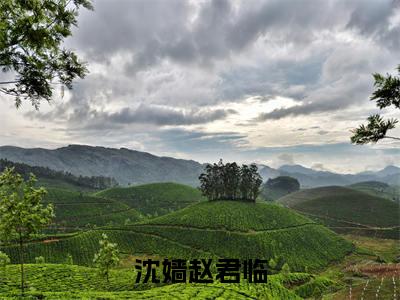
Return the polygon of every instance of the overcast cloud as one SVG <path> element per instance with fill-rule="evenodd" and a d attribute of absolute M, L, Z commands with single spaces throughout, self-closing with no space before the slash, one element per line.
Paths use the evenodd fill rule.
<path fill-rule="evenodd" d="M 75 143 L 131 148 L 203 161 L 214 161 L 221 157 L 232 160 L 254 161 L 276 165 L 287 162 L 346 172 L 381 167 L 400 160 L 399 143 L 383 142 L 374 146 L 357 147 L 349 144 L 350 129 L 355 127 L 371 113 L 378 111 L 368 99 L 373 89 L 372 72 L 393 73 L 400 60 L 400 0 L 297 0 L 235 0 L 193 1 L 171 0 L 94 0 L 95 11 L 82 11 L 79 17 L 79 28 L 74 29 L 74 36 L 66 41 L 66 46 L 73 48 L 88 62 L 90 73 L 85 79 L 75 82 L 74 89 L 62 98 L 57 96 L 51 105 L 43 105 L 38 113 L 26 104 L 20 111 L 16 111 L 9 98 L 1 97 L 3 128 L 0 132 L 0 143 L 31 147 L 54 147 Z M 385 116 L 400 117 L 392 110 L 384 110 Z M 354 160 L 362 155 L 364 160 Z"/>

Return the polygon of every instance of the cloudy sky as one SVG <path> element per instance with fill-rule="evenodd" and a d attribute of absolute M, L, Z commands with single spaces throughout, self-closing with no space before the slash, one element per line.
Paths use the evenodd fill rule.
<path fill-rule="evenodd" d="M 79 28 L 74 29 L 74 35 L 66 41 L 66 45 L 75 50 L 88 64 L 91 73 L 83 80 L 76 81 L 73 91 L 55 97 L 51 105 L 43 104 L 38 112 L 27 103 L 17 111 L 10 99 L 0 96 L 1 111 L 0 144 L 27 147 L 45 147 L 54 148 L 70 144 L 83 144 L 130 148 L 162 155 L 193 159 L 203 162 L 216 160 L 221 157 L 227 160 L 264 163 L 274 167 L 289 163 L 342 172 L 355 172 L 367 169 L 377 169 L 400 161 L 400 144 L 389 140 L 370 146 L 354 146 L 349 143 L 350 130 L 363 122 L 369 114 L 379 112 L 369 97 L 373 89 L 372 72 L 393 73 L 400 62 L 400 0 L 380 0 L 338 1 L 328 0 L 206 1 L 98 0 L 94 2 L 95 11 L 81 11 L 79 18 Z M 390 108 L 381 112 L 386 117 L 399 117 L 399 113 Z M 400 129 L 390 132 L 400 137 Z"/>

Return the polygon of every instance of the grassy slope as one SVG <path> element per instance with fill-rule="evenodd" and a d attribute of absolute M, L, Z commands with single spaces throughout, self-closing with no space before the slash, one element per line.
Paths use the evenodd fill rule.
<path fill-rule="evenodd" d="M 282 258 L 289 263 L 293 270 L 304 270 L 305 266 L 311 269 L 323 267 L 332 261 L 338 260 L 353 249 L 352 245 L 321 225 L 313 223 L 308 219 L 287 209 L 275 205 L 263 204 L 239 203 L 228 201 L 211 203 L 199 203 L 183 210 L 142 223 L 121 228 L 95 230 L 60 239 L 59 241 L 34 243 L 27 246 L 27 261 L 33 261 L 34 257 L 42 255 L 50 262 L 65 262 L 66 254 L 70 253 L 78 264 L 90 265 L 94 254 L 98 249 L 98 241 L 102 232 L 106 231 L 112 241 L 118 243 L 122 252 L 139 255 L 153 255 L 161 257 L 187 258 L 208 257 L 249 258 L 264 258 L 269 259 L 275 257 Z M 11 255 L 13 261 L 18 261 L 18 251 L 15 246 L 2 249 Z"/>
<path fill-rule="evenodd" d="M 232 231 L 268 230 L 296 226 L 312 222 L 309 219 L 301 215 L 290 211 L 280 206 L 274 204 L 256 203 L 249 203 L 237 201 L 215 201 L 213 202 L 203 202 L 172 213 L 164 216 L 142 222 L 142 223 L 155 225 L 159 224 L 170 225 L 179 225 L 200 228 L 225 229 Z"/>
<path fill-rule="evenodd" d="M 358 232 L 362 234 L 376 234 L 382 236 L 395 238 L 398 237 L 398 229 L 392 229 L 382 230 L 385 228 L 400 226 L 399 213 L 399 204 L 392 201 L 348 188 L 332 186 L 304 190 L 290 194 L 278 200 L 286 206 L 313 217 L 335 230 L 342 232 Z"/>
<path fill-rule="evenodd" d="M 275 187 L 276 188 L 264 187 L 263 188 L 261 197 L 265 200 L 268 201 L 274 201 L 290 193 L 287 190 Z"/>
<path fill-rule="evenodd" d="M 350 185 L 347 187 L 376 196 L 399 202 L 400 196 L 400 187 L 398 186 L 392 186 L 385 183 L 383 183 L 375 181 L 368 181 L 364 182 L 361 182 Z"/>
<path fill-rule="evenodd" d="M 69 190 L 50 188 L 43 202 L 54 204 L 56 218 L 53 223 L 52 227 L 62 228 L 65 227 L 70 230 L 85 227 L 89 224 L 92 225 L 101 226 L 113 224 L 116 225 L 124 225 L 127 221 L 134 222 L 140 219 L 141 215 L 136 211 L 127 205 L 117 201 L 92 196 L 78 192 Z"/>
<path fill-rule="evenodd" d="M 180 209 L 197 202 L 204 200 L 199 190 L 189 186 L 175 183 L 155 183 L 153 184 L 149 184 L 124 188 L 122 187 L 111 188 L 97 193 L 94 195 L 101 197 L 120 201 L 136 209 L 146 215 L 163 215 L 172 211 Z"/>
<path fill-rule="evenodd" d="M 179 284 L 159 286 L 152 284 L 134 284 L 136 274 L 133 269 L 120 269 L 111 271 L 109 284 L 102 278 L 98 276 L 96 269 L 73 265 L 53 264 L 32 264 L 26 266 L 27 290 L 29 295 L 49 299 L 289 299 L 302 299 L 297 295 L 311 297 L 316 290 L 320 292 L 335 287 L 335 283 L 323 277 L 318 277 L 304 273 L 296 273 L 273 275 L 269 276 L 267 284 L 249 284 L 243 278 L 240 284 L 222 284 L 217 281 L 211 284 Z M 6 275 L 0 276 L 0 298 L 5 299 L 18 295 L 19 291 L 19 266 L 11 265 L 6 268 Z M 293 286 L 292 291 L 284 286 Z M 163 278 L 159 272 L 159 277 Z"/>
<path fill-rule="evenodd" d="M 88 192 L 94 192 L 97 190 L 96 189 L 71 183 L 61 179 L 53 178 L 52 179 L 46 178 L 41 178 L 39 177 L 36 185 L 40 187 L 42 186 L 46 188 L 47 189 L 53 189 L 51 188 L 57 189 L 61 189 L 77 191 Z"/>

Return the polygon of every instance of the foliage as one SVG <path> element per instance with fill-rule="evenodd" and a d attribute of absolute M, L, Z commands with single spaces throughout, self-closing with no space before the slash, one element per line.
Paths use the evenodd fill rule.
<path fill-rule="evenodd" d="M 113 178 L 106 177 L 100 176 L 93 176 L 89 177 L 83 176 L 76 176 L 68 172 L 56 171 L 46 167 L 32 166 L 22 163 L 13 162 L 5 159 L 0 159 L 0 171 L 2 171 L 8 167 L 9 168 L 13 167 L 17 173 L 21 174 L 25 179 L 28 179 L 31 173 L 35 174 L 40 180 L 46 179 L 54 181 L 58 180 L 69 184 L 76 188 L 104 189 L 116 186 L 118 185 L 117 181 Z"/>
<path fill-rule="evenodd" d="M 9 240 L 17 240 L 19 244 L 19 249 L 21 269 L 21 290 L 24 294 L 24 286 L 23 257 L 24 243 L 32 237 L 32 235 L 39 233 L 41 229 L 49 224 L 53 215 L 53 208 L 51 204 L 44 207 L 41 201 L 46 192 L 43 188 L 36 189 L 35 184 L 36 180 L 33 174 L 26 183 L 21 175 L 17 173 L 12 169 L 7 168 L 0 176 L 0 233 L 2 238 Z"/>
<path fill-rule="evenodd" d="M 7 274 L 6 273 L 6 269 L 7 265 L 11 263 L 9 256 L 5 253 L 0 251 L 0 270 L 1 276 L 0 274 L 0 279 L 4 280 Z"/>
<path fill-rule="evenodd" d="M 73 265 L 74 264 L 72 255 L 71 254 L 67 254 L 66 260 L 66 264 L 71 265 Z"/>
<path fill-rule="evenodd" d="M 100 197 L 104 199 L 110 199 L 122 202 L 145 215 L 164 215 L 170 212 L 183 208 L 187 206 L 204 200 L 199 190 L 192 187 L 176 183 L 151 183 L 153 184 L 148 184 L 129 187 L 117 187 L 108 189 L 94 194 L 96 197 Z"/>
<path fill-rule="evenodd" d="M 321 225 L 312 223 L 309 219 L 278 206 L 259 203 L 255 204 L 230 201 L 219 201 L 217 202 L 203 202 L 180 211 L 170 214 L 174 218 L 169 219 L 167 215 L 140 224 L 117 228 L 110 228 L 106 232 L 112 241 L 117 243 L 121 253 L 136 255 L 143 255 L 150 254 L 155 257 L 168 258 L 215 258 L 219 257 L 276 259 L 280 268 L 286 261 L 293 270 L 303 270 L 307 265 L 311 270 L 326 266 L 329 262 L 339 260 L 353 249 L 352 245 Z M 47 262 L 58 263 L 65 263 L 65 257 L 68 252 L 74 257 L 74 263 L 81 265 L 92 265 L 93 253 L 98 252 L 98 241 L 106 228 L 71 235 L 48 238 L 47 242 L 40 240 L 27 244 L 27 261 L 33 261 L 34 257 L 41 255 L 45 257 Z M 0 249 L 9 255 L 14 262 L 18 262 L 18 249 L 15 244 Z M 205 219 L 199 218 L 191 218 L 195 215 L 205 215 Z M 216 219 L 213 223 L 209 221 Z"/>
<path fill-rule="evenodd" d="M 290 272 L 290 267 L 287 263 L 283 263 L 285 264 L 283 265 L 281 270 L 283 274 L 289 274 Z"/>
<path fill-rule="evenodd" d="M 39 257 L 35 257 L 35 263 L 38 264 L 44 264 L 45 262 L 45 258 L 42 256 L 37 256 Z"/>
<path fill-rule="evenodd" d="M 238 200 L 254 202 L 257 198 L 259 193 L 259 188 L 262 182 L 262 179 L 255 164 L 247 165 L 243 165 L 240 168 L 235 162 L 224 164 L 221 159 L 218 164 L 207 164 L 205 167 L 205 173 L 202 173 L 199 178 L 200 182 L 200 189 L 203 195 L 211 201 L 220 200 Z"/>
<path fill-rule="evenodd" d="M 297 179 L 289 176 L 279 176 L 272 179 L 271 178 L 263 185 L 261 190 L 261 194 L 263 198 L 270 201 L 272 200 L 276 200 L 281 197 L 285 195 L 300 190 L 300 185 Z"/>
<path fill-rule="evenodd" d="M 212 300 L 223 299 L 279 299 L 296 300 L 301 298 L 291 291 L 284 287 L 279 276 L 270 276 L 266 284 L 251 284 L 242 279 L 240 284 L 223 284 L 216 282 L 209 284 L 176 284 L 160 286 L 153 284 L 133 284 L 136 275 L 133 269 L 119 269 L 110 271 L 110 281 L 105 285 L 99 278 L 95 269 L 78 266 L 44 264 L 45 265 L 28 265 L 27 269 L 32 275 L 29 284 L 32 291 L 27 293 L 33 298 L 38 299 L 141 299 L 208 299 Z M 0 295 L 2 299 L 17 297 L 16 282 L 18 271 L 14 265 L 6 267 L 10 277 L 6 284 L 0 285 Z"/>
<path fill-rule="evenodd" d="M 350 141 L 355 144 L 360 144 L 375 143 L 384 138 L 388 138 L 400 140 L 400 138 L 388 136 L 387 132 L 395 127 L 398 122 L 398 119 L 389 119 L 385 121 L 378 113 L 367 117 L 368 125 L 360 125 L 357 129 L 352 130 L 353 134 Z M 373 75 L 375 81 L 374 85 L 376 89 L 373 93 L 370 99 L 376 101 L 376 105 L 381 109 L 391 106 L 393 106 L 398 109 L 400 108 L 400 77 L 393 76 L 388 74 L 386 77 L 377 73 Z M 400 76 L 400 64 L 397 69 Z"/>
<path fill-rule="evenodd" d="M 10 259 L 8 255 L 5 253 L 0 251 L 0 268 L 4 268 L 3 269 L 10 263 Z"/>
<path fill-rule="evenodd" d="M 106 277 L 108 283 L 109 280 L 109 273 L 111 268 L 117 266 L 119 262 L 119 251 L 116 244 L 112 243 L 108 240 L 108 236 L 106 234 L 102 234 L 102 238 L 99 242 L 100 246 L 99 252 L 95 254 L 93 261 L 99 271 L 100 275 Z"/>
<path fill-rule="evenodd" d="M 387 137 L 387 131 L 392 130 L 399 121 L 395 119 L 389 119 L 385 121 L 379 114 L 375 114 L 367 117 L 368 125 L 361 124 L 358 128 L 353 130 L 354 135 L 351 138 L 352 143 L 359 144 L 375 143 L 384 138 Z"/>
<path fill-rule="evenodd" d="M 1 0 L 0 5 L 0 65 L 3 72 L 9 72 L 16 75 L 15 80 L 0 82 L 4 87 L 0 88 L 0 92 L 13 96 L 17 107 L 21 105 L 22 99 L 30 100 L 34 107 L 38 108 L 42 99 L 50 101 L 52 97 L 54 80 L 70 89 L 73 81 L 77 77 L 84 77 L 87 72 L 85 65 L 80 61 L 75 53 L 62 47 L 64 39 L 72 34 L 72 27 L 77 25 L 77 17 L 80 6 L 91 10 L 92 6 L 89 0 L 60 1 L 56 0 L 35 0 L 27 1 Z"/>

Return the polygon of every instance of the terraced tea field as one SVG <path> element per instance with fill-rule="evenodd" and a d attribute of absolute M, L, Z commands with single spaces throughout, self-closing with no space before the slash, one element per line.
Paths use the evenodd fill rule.
<path fill-rule="evenodd" d="M 379 237 L 399 239 L 400 235 L 400 221 L 399 214 L 400 208 L 399 203 L 362 192 L 342 187 L 336 187 L 332 186 L 305 190 L 293 193 L 279 199 L 278 202 L 307 216 L 327 226 L 333 230 L 340 233 L 349 233 Z"/>
<path fill-rule="evenodd" d="M 304 271 L 306 265 L 310 270 L 323 267 L 331 262 L 342 259 L 345 255 L 353 250 L 353 245 L 322 226 L 313 222 L 307 218 L 276 205 L 244 203 L 229 201 L 220 201 L 212 203 L 207 202 L 194 205 L 180 211 L 134 225 L 119 227 L 108 227 L 47 241 L 37 241 L 27 245 L 27 261 L 33 262 L 35 257 L 42 256 L 49 262 L 60 263 L 65 262 L 67 254 L 72 255 L 77 264 L 91 265 L 102 232 L 106 232 L 109 236 L 111 241 L 117 243 L 123 253 L 134 255 L 140 255 L 144 254 L 175 258 L 219 257 L 240 258 L 280 258 L 287 262 L 293 270 Z M 12 257 L 13 261 L 19 261 L 17 246 L 9 246 L 2 249 Z M 205 218 L 191 218 L 200 212 Z"/>
<path fill-rule="evenodd" d="M 50 227 L 50 232 L 75 231 L 84 228 L 92 228 L 93 226 L 116 225 L 122 225 L 135 222 L 142 219 L 144 217 L 134 209 L 123 203 L 113 200 L 93 196 L 75 191 L 61 189 L 49 188 L 44 201 L 54 205 L 56 217 Z"/>
<path fill-rule="evenodd" d="M 173 211 L 181 209 L 189 205 L 205 200 L 202 196 L 199 190 L 189 186 L 175 183 L 155 183 L 123 188 L 125 187 L 116 187 L 95 193 L 94 195 L 98 197 L 119 201 L 133 208 L 147 216 L 157 216 L 166 214 Z"/>

